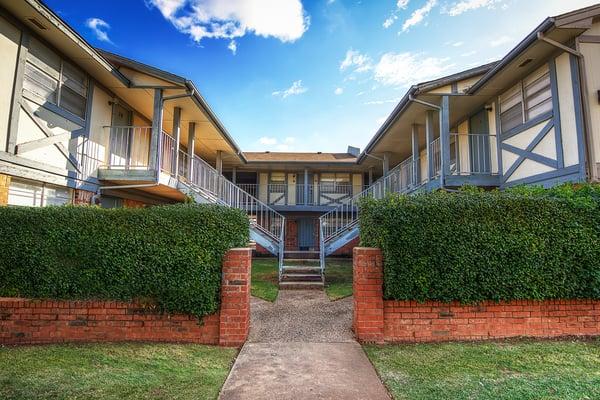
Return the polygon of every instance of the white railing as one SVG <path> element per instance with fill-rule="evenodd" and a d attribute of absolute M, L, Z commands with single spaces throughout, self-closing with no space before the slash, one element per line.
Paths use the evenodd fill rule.
<path fill-rule="evenodd" d="M 248 213 L 252 227 L 275 244 L 278 252 L 280 274 L 283 262 L 285 223 L 285 218 L 270 207 L 227 179 L 214 168 L 199 157 L 195 155 L 190 162 L 189 154 L 182 150 L 177 153 L 177 145 L 174 138 L 163 131 L 159 141 L 159 163 L 161 171 L 173 176 L 186 183 L 194 190 L 216 203 L 243 210 Z M 148 169 L 151 154 L 149 154 L 151 127 L 108 127 L 110 131 L 109 144 L 110 148 L 109 157 L 106 168 L 139 168 Z"/>
<path fill-rule="evenodd" d="M 434 140 L 430 144 L 430 154 L 432 158 L 432 172 L 431 176 L 435 178 L 440 176 L 441 168 L 441 156 L 440 137 Z"/>
<path fill-rule="evenodd" d="M 150 157 L 149 148 L 152 127 L 143 126 L 105 126 L 104 128 L 109 130 L 109 152 L 103 166 L 114 169 L 148 169 Z"/>
<path fill-rule="evenodd" d="M 285 224 L 285 217 L 278 213 L 266 204 L 262 202 L 255 197 L 227 179 L 211 166 L 199 157 L 195 155 L 192 162 L 192 175 L 189 182 L 193 187 L 202 192 L 205 196 L 213 198 L 216 202 L 234 208 L 241 209 L 247 212 L 250 218 L 251 225 L 277 244 L 278 249 L 279 267 L 279 273 L 281 274 L 283 263 L 284 240 Z"/>
<path fill-rule="evenodd" d="M 319 220 L 320 224 L 320 246 L 321 270 L 324 271 L 325 261 L 325 247 L 330 241 L 354 228 L 358 223 L 358 207 L 361 200 L 366 197 L 383 198 L 386 193 L 394 192 L 399 193 L 405 193 L 418 187 L 420 183 L 417 178 L 417 170 L 420 160 L 409 157 L 394 168 L 368 188 L 356 195 L 351 197 L 348 201 L 339 205 L 329 212 L 321 216 Z"/>
<path fill-rule="evenodd" d="M 244 190 L 253 195 L 264 199 L 269 205 L 285 205 L 336 206 L 345 202 L 353 196 L 355 186 L 350 184 L 343 184 L 331 182 L 325 182 L 317 185 L 311 184 L 306 185 L 302 184 L 289 185 L 284 183 L 258 185 L 260 184 L 236 184 Z"/>
<path fill-rule="evenodd" d="M 458 133 L 450 133 L 451 153 L 450 173 L 453 175 L 493 175 L 498 174 L 497 151 L 496 135 L 484 134 Z"/>

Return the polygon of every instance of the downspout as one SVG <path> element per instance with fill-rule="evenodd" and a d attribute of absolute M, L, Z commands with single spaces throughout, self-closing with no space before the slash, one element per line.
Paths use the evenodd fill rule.
<path fill-rule="evenodd" d="M 432 108 L 438 111 L 439 117 L 439 122 L 440 130 L 442 125 L 442 116 L 441 107 L 435 104 L 427 102 L 423 100 L 417 99 L 411 94 L 409 94 L 408 100 L 415 103 L 420 104 L 426 107 Z M 444 172 L 443 161 L 442 166 L 440 170 L 440 189 L 444 189 Z M 441 159 L 443 149 L 440 148 L 440 157 Z M 428 142 L 426 146 L 431 146 Z M 440 132 L 440 138 L 441 136 L 441 130 Z M 440 142 L 441 144 L 441 139 Z"/>
<path fill-rule="evenodd" d="M 536 37 L 540 40 L 548 44 L 558 48 L 576 57 L 578 62 L 578 72 L 580 83 L 580 95 L 583 107 L 582 108 L 584 131 L 585 132 L 584 137 L 586 152 L 586 160 L 587 167 L 591 181 L 598 181 L 598 172 L 594 162 L 593 151 L 594 141 L 591 132 L 591 125 L 588 99 L 587 92 L 587 79 L 585 71 L 585 62 L 584 57 L 580 50 L 580 43 L 578 38 L 575 39 L 576 50 L 561 43 L 546 37 L 542 32 L 538 32 Z"/>

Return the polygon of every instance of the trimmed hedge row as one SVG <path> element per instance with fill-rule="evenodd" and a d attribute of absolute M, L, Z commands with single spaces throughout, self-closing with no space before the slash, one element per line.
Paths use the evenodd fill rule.
<path fill-rule="evenodd" d="M 460 193 L 439 192 L 409 196 L 392 195 L 382 200 L 365 199 L 361 205 L 360 224 L 362 246 L 381 247 L 384 255 L 384 295 L 387 299 L 476 303 L 484 300 L 553 299 L 600 298 L 600 216 L 599 187 L 583 186 L 560 187 L 548 191 L 535 188 L 506 191 L 481 192 L 470 190 Z"/>
<path fill-rule="evenodd" d="M 72 206 L 39 208 L 17 207 L 0 207 L 0 296 L 57 299 L 139 300 L 156 305 L 159 310 L 170 313 L 182 312 L 200 317 L 218 311 L 222 260 L 227 249 L 248 245 L 249 225 L 247 216 L 241 211 L 213 205 L 180 204 L 176 205 L 130 209 L 108 209 Z"/>

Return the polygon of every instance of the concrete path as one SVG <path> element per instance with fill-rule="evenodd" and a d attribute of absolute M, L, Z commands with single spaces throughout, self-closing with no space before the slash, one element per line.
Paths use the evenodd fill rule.
<path fill-rule="evenodd" d="M 390 400 L 387 392 L 361 347 L 354 339 L 351 330 L 352 298 L 330 302 L 323 291 L 280 291 L 278 299 L 274 304 L 253 298 L 252 306 L 250 339 L 242 349 L 222 390 L 220 398 L 224 400 L 253 399 L 283 400 L 288 399 L 357 399 Z"/>

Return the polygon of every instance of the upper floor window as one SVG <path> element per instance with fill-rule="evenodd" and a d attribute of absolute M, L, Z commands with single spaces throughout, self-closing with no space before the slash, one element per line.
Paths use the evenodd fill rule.
<path fill-rule="evenodd" d="M 81 118 L 85 118 L 88 83 L 87 75 L 75 66 L 64 60 L 57 54 L 35 38 L 31 38 L 24 74 L 23 89 L 24 94 L 45 102 L 53 104 Z"/>
<path fill-rule="evenodd" d="M 502 132 L 508 131 L 536 117 L 552 110 L 552 103 L 551 84 L 548 66 L 545 65 L 517 84 L 500 96 L 500 120 Z"/>

